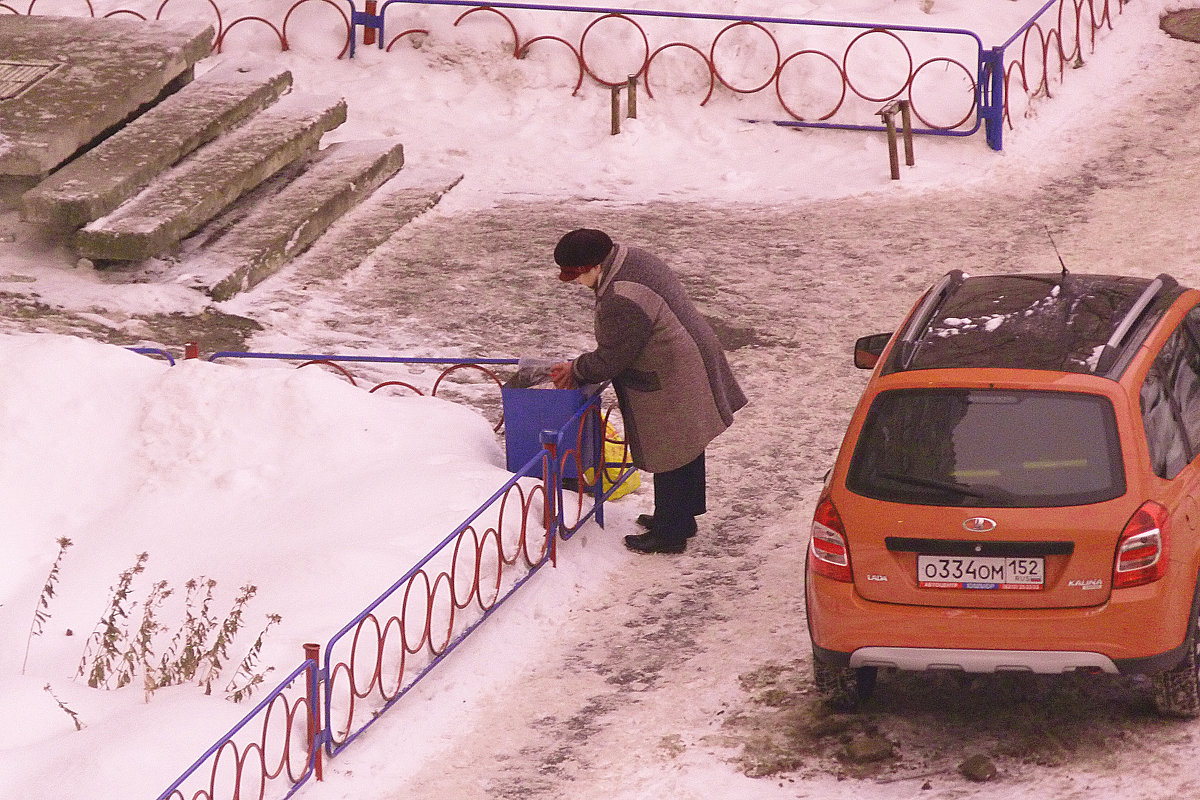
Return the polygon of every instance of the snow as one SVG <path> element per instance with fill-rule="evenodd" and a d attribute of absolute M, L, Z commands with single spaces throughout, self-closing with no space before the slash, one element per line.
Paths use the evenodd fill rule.
<path fill-rule="evenodd" d="M 216 606 L 227 607 L 243 583 L 258 587 L 247 610 L 247 630 L 264 626 L 270 613 L 284 618 L 267 639 L 262 663 L 288 668 L 299 662 L 303 641 L 327 639 L 396 578 L 396 565 L 413 565 L 510 477 L 489 422 L 465 406 L 437 399 L 376 396 L 319 370 L 257 370 L 193 360 L 174 366 L 121 349 L 63 336 L 15 335 L 5 338 L 0 367 L 20 379 L 21 391 L 7 393 L 3 407 L 2 502 L 10 516 L 8 562 L 0 592 L 5 599 L 4 640 L 29 646 L 6 648 L 0 659 L 6 693 L 31 712 L 21 747 L 35 752 L 94 747 L 96 731 L 110 727 L 109 717 L 152 708 L 169 726 L 174 704 L 188 699 L 176 690 L 144 707 L 140 691 L 96 693 L 83 685 L 95 660 L 82 657 L 119 574 L 134 566 L 138 553 L 148 554 L 143 577 L 136 579 L 126 608 L 136 633 L 150 584 L 165 580 L 176 596 L 162 606 L 159 619 L 173 631 L 183 620 L 185 584 L 190 580 L 216 579 Z M 43 634 L 30 638 L 28 626 L 60 538 L 68 540 Z M 49 776 L 7 757 L 0 782 L 13 797 L 35 797 Z M 87 724 L 84 735 L 59 739 L 73 724 L 42 689 L 46 685 Z M 161 791 L 179 764 L 172 758 L 150 784 L 131 787 L 131 795 Z M 217 702 L 212 712 L 226 724 L 249 707 Z M 111 695 L 111 708 L 101 714 L 97 694 Z M 165 653 L 167 637 L 158 637 L 156 651 Z M 222 688 L 234 677 L 227 669 L 219 683 Z M 412 532 L 397 536 L 397 520 Z M 154 734 L 169 741 L 169 727 Z M 327 558 L 335 542 L 338 558 Z"/>
<path fill-rule="evenodd" d="M 265 639 L 262 663 L 276 667 L 267 684 L 299 662 L 302 643 L 326 639 L 507 479 L 501 445 L 480 413 L 445 401 L 370 395 L 327 372 L 188 361 L 174 366 L 118 348 L 49 333 L 9 333 L 0 338 L 0 506 L 6 510 L 4 565 L 0 577 L 0 682 L 12 729 L 0 756 L 0 798 L 154 797 L 247 710 L 222 698 L 228 674 L 208 697 L 196 682 L 158 690 L 148 701 L 139 685 L 111 691 L 92 690 L 78 674 L 88 641 L 122 572 L 147 553 L 129 608 L 161 580 L 177 593 L 163 605 L 163 622 L 178 624 L 187 580 L 216 579 L 216 608 L 228 609 L 241 585 L 254 584 L 245 637 L 281 617 Z M 416 38 L 386 54 L 364 46 L 349 64 L 301 47 L 271 56 L 293 71 L 298 90 L 346 97 L 350 119 L 325 142 L 399 136 L 409 163 L 462 171 L 465 180 L 438 205 L 441 216 L 466 215 L 511 202 L 591 202 L 607 207 L 663 202 L 773 206 L 854 197 L 918 205 L 934 192 L 1047 181 L 1102 151 L 1092 119 L 1096 108 L 1117 109 L 1140 89 L 1136 76 L 1158 69 L 1158 17 L 1171 0 L 1137 0 L 1100 36 L 1094 56 L 1009 131 L 1003 153 L 987 150 L 981 139 L 919 138 L 916 165 L 891 182 L 879 136 L 791 130 L 747 122 L 756 101 L 726 96 L 701 109 L 698 94 L 640 99 L 640 116 L 610 136 L 608 93 L 593 86 L 571 96 L 574 77 L 550 51 L 518 63 L 490 24 L 458 26 L 451 37 Z M 585 644 L 555 637 L 622 614 L 623 593 L 664 580 L 646 560 L 635 562 L 618 544 L 649 500 L 645 490 L 613 506 L 607 531 L 591 526 L 565 545 L 558 569 L 544 571 L 382 723 L 329 766 L 328 780 L 302 790 L 310 798 L 392 797 L 401 778 L 467 797 L 482 790 L 445 774 L 461 753 L 525 752 L 496 695 L 540 696 L 551 666 Z M 920 782 L 878 785 L 818 775 L 792 781 L 753 780 L 702 747 L 686 747 L 665 767 L 620 765 L 622 754 L 660 748 L 667 737 L 646 726 L 646 744 L 611 741 L 612 763 L 601 764 L 577 796 L 627 798 L 919 797 Z M 201 314 L 210 303 L 183 286 L 116 282 L 74 261 L 64 246 L 34 237 L 5 211 L 0 288 L 91 315 L 108 326 L 146 314 Z M 766 2 L 736 4 L 736 13 L 974 28 L 994 45 L 1038 6 L 1024 1 L 989 8 L 983 21 L 970 2 L 813 2 L 782 7 Z M 340 332 L 317 327 L 315 310 L 272 305 L 252 292 L 222 306 L 276 323 L 261 338 L 262 346 L 336 341 Z M 735 703 L 731 695 L 678 705 L 678 695 L 644 693 L 639 721 L 672 719 L 696 729 L 714 704 Z M 992 797 L 1030 797 L 1085 789 L 1058 774 L 1052 780 L 957 791 Z M 1094 791 L 1165 797 L 1179 785 L 1139 784 L 1112 772 L 1096 780 Z M 41 635 L 29 631 L 63 538 L 68 539 Z M 794 590 L 794 563 L 767 568 L 775 591 Z M 810 501 L 825 465 L 811 464 L 797 491 Z M 299 42 L 320 26 L 300 20 L 292 37 Z M 699 671 L 679 677 L 684 685 L 708 686 Z M 816 417 L 817 428 L 840 424 L 835 413 Z M 1184 751 L 1190 735 L 1183 728 L 1171 743 Z M 747 655 L 729 651 L 722 658 L 741 665 Z M 597 601 L 602 586 L 615 591 L 611 601 Z M 380 332 L 376 353 L 395 340 Z M 1118 221 L 1122 208 L 1096 211 Z M 434 28 L 435 11 L 417 14 Z M 792 522 L 804 530 L 803 508 Z"/>

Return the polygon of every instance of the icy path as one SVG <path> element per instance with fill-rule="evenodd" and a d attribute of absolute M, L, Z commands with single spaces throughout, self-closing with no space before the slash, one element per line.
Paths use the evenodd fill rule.
<path fill-rule="evenodd" d="M 356 343 L 374 350 L 456 350 L 475 355 L 573 355 L 590 342 L 590 296 L 555 281 L 548 258 L 557 235 L 579 225 L 605 227 L 619 240 L 651 244 L 683 274 L 700 306 L 716 321 L 752 403 L 710 450 L 710 509 L 693 547 L 681 558 L 630 557 L 559 624 L 548 622 L 542 658 L 525 673 L 478 676 L 495 687 L 481 704 L 429 712 L 461 715 L 462 723 L 443 743 L 447 753 L 416 775 L 395 774 L 392 798 L 592 798 L 989 797 L 1187 796 L 1196 790 L 1194 746 L 1200 723 L 1161 723 L 1131 686 L 1119 681 L 939 680 L 901 676 L 884 680 L 869 712 L 850 722 L 821 723 L 805 693 L 809 647 L 803 618 L 802 561 L 813 500 L 865 378 L 850 363 L 850 343 L 859 334 L 890 330 L 920 291 L 944 271 L 1057 271 L 1049 230 L 1069 269 L 1171 275 L 1200 285 L 1200 47 L 1165 39 L 1152 67 L 1136 77 L 1131 107 L 1096 110 L 1104 147 L 1080 153 L 1060 175 L 1023 176 L 1016 164 L 1003 184 L 913 197 L 905 193 L 769 208 L 650 204 L 632 207 L 580 202 L 507 206 L 484 212 L 431 214 L 343 281 L 299 274 L 256 299 L 252 314 L 267 325 L 266 345 L 323 321 L 329 337 L 306 343 L 314 352 Z M 374 729 L 369 742 L 335 761 L 324 785 L 304 790 L 312 798 L 355 798 L 355 773 L 388 774 L 390 751 L 405 747 L 403 715 Z M 876 734 L 893 742 L 897 758 L 874 767 L 845 766 L 834 757 L 845 740 Z M 588 535 L 591 547 L 609 547 L 650 500 L 647 493 L 613 507 L 608 531 Z M 995 758 L 1002 776 L 991 785 L 967 785 L 954 767 L 976 751 Z M 588 558 L 588 548 L 568 545 L 566 558 Z M 777 775 L 744 778 L 743 767 Z"/>

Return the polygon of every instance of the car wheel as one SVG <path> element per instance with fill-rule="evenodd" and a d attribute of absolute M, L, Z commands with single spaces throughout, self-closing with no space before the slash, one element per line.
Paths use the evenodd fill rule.
<path fill-rule="evenodd" d="M 1197 650 L 1200 645 L 1200 609 L 1194 602 L 1190 629 L 1186 642 L 1186 655 L 1178 664 L 1169 670 L 1151 676 L 1153 702 L 1158 713 L 1164 716 L 1183 718 L 1194 718 L 1200 715 L 1200 655 Z"/>
<path fill-rule="evenodd" d="M 835 710 L 846 712 L 854 711 L 872 695 L 875 686 L 877 674 L 876 667 L 847 668 L 831 665 L 814 657 L 813 662 L 814 685 L 821 700 Z"/>

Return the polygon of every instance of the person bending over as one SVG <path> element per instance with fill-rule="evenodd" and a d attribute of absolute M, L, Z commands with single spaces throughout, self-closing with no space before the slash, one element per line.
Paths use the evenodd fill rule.
<path fill-rule="evenodd" d="M 714 331 L 688 298 L 681 282 L 661 259 L 641 248 L 614 243 L 604 231 L 582 228 L 563 235 L 554 250 L 560 280 L 585 286 L 595 291 L 595 349 L 550 368 L 556 388 L 574 388 L 577 384 L 611 381 L 615 389 L 634 466 L 653 474 L 654 514 L 638 518 L 648 531 L 624 537 L 627 548 L 640 553 L 682 553 L 697 529 L 696 517 L 706 512 L 704 455 L 707 445 L 733 423 L 733 414 L 748 403 L 731 370 Z"/>

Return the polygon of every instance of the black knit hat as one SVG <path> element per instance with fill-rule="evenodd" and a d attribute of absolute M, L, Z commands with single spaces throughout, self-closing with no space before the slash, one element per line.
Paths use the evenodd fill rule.
<path fill-rule="evenodd" d="M 555 262 L 561 267 L 574 270 L 583 267 L 592 267 L 601 263 L 613 248 L 613 242 L 607 234 L 599 230 L 585 228 L 573 230 L 561 237 L 554 251 Z"/>

